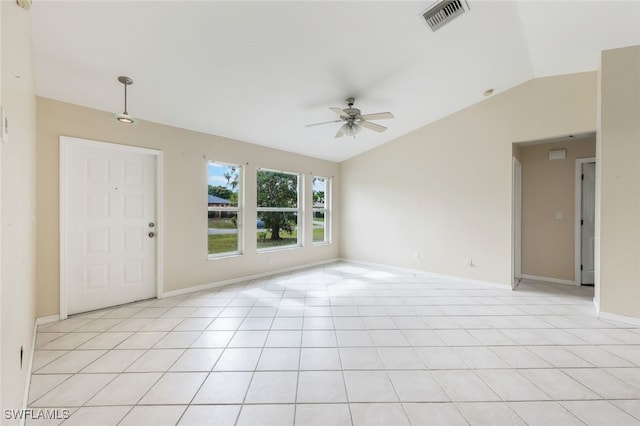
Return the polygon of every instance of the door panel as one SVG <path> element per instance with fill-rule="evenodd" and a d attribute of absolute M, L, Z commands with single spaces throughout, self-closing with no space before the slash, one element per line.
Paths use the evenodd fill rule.
<path fill-rule="evenodd" d="M 516 288 L 522 276 L 522 202 L 522 166 L 520 162 L 517 158 L 513 157 L 513 235 L 514 233 L 513 242 L 514 247 L 513 260 L 513 267 L 512 289 Z"/>
<path fill-rule="evenodd" d="M 68 313 L 73 314 L 154 297 L 156 293 L 156 240 L 148 235 L 150 231 L 149 224 L 156 222 L 156 155 L 126 150 L 106 144 L 83 141 L 83 143 L 69 143 L 65 148 L 63 193 L 65 233 L 64 266 Z"/>

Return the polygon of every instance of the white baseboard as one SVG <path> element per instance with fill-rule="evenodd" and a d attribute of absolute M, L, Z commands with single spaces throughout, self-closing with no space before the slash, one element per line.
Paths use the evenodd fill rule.
<path fill-rule="evenodd" d="M 575 281 L 548 277 L 539 276 L 526 274 L 521 274 L 521 278 L 530 280 L 541 281 L 552 283 L 568 285 L 576 286 L 580 286 Z"/>
<path fill-rule="evenodd" d="M 474 279 L 464 277 L 454 276 L 436 273 L 429 273 L 428 275 L 433 277 L 445 279 L 472 284 L 486 286 L 495 288 L 503 290 L 511 290 L 511 284 L 503 284 L 492 282 Z"/>
<path fill-rule="evenodd" d="M 471 279 L 463 277 L 449 275 L 430 272 L 414 269 L 397 267 L 389 265 L 341 258 L 339 260 L 343 262 L 378 268 L 381 269 L 412 274 L 419 276 L 429 277 L 451 281 L 482 285 L 502 289 L 506 289 L 511 288 L 507 285 L 485 281 Z M 596 314 L 595 316 L 604 320 L 608 320 L 620 322 L 637 326 L 640 326 L 640 318 L 619 315 L 605 312 L 601 312 L 595 298 L 593 300 Z M 569 285 L 577 285 L 572 281 L 522 274 L 520 278 Z"/>
<path fill-rule="evenodd" d="M 299 265 L 292 267 L 269 271 L 251 275 L 199 285 L 182 289 L 174 290 L 161 293 L 156 297 L 159 299 L 176 296 L 193 293 L 199 291 L 208 290 L 224 286 L 252 280 L 262 278 L 279 274 L 308 268 L 333 263 L 339 260 L 334 258 L 329 260 Z"/>
<path fill-rule="evenodd" d="M 412 274 L 416 276 L 423 276 L 426 278 L 433 278 L 442 280 L 481 285 L 487 286 L 500 289 L 509 289 L 511 288 L 510 284 L 503 284 L 492 282 L 479 280 L 463 277 L 443 274 L 426 271 L 418 269 L 406 268 L 389 265 L 370 262 L 355 260 L 344 258 L 340 258 L 339 260 L 346 263 L 358 264 L 360 265 L 373 267 L 386 270 Z"/>
<path fill-rule="evenodd" d="M 27 378 L 25 382 L 24 392 L 23 396 L 22 409 L 26 410 L 28 406 L 28 401 L 30 390 L 30 386 L 34 355 L 37 335 L 38 321 L 37 318 L 34 322 L 31 350 L 30 351 L 28 363 Z M 24 426 L 26 421 L 26 417 L 21 417 L 19 424 L 20 426 Z"/>
<path fill-rule="evenodd" d="M 596 314 L 598 318 L 605 320 L 620 322 L 640 327 L 640 318 L 626 316 L 610 313 L 600 311 Z"/>
<path fill-rule="evenodd" d="M 419 269 L 407 268 L 390 265 L 364 261 L 356 260 L 345 258 L 339 258 L 338 261 L 351 264 L 366 266 L 389 271 L 393 272 L 404 273 L 419 276 L 427 276 L 429 273 Z"/>
<path fill-rule="evenodd" d="M 56 322 L 60 320 L 60 316 L 57 314 L 53 315 L 52 315 L 44 317 L 40 317 L 36 319 L 36 327 L 39 325 L 50 324 L 48 323 Z"/>

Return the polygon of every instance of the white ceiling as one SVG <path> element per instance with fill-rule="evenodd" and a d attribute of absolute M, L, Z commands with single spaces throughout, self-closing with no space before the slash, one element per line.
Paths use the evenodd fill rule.
<path fill-rule="evenodd" d="M 484 99 L 482 93 L 490 87 L 498 93 L 535 77 L 596 70 L 601 50 L 640 44 L 640 1 L 469 1 L 470 11 L 433 34 L 419 16 L 433 1 L 160 1 L 68 1 L 34 0 L 31 11 L 37 95 L 116 113 L 123 112 L 123 89 L 116 76 L 127 75 L 135 81 L 128 91 L 128 112 L 138 118 L 236 139 L 338 162 L 384 143 Z M 382 135 L 365 129 L 356 138 L 334 139 L 339 123 L 307 128 L 306 124 L 332 120 L 337 116 L 328 107 L 344 107 L 346 97 L 353 96 L 362 113 L 392 111 L 396 118 L 377 122 L 389 127 Z"/>

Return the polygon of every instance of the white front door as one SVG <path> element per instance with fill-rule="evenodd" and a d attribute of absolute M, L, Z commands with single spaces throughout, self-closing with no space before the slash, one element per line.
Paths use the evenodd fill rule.
<path fill-rule="evenodd" d="M 150 298 L 156 297 L 156 155 L 116 145 L 70 138 L 61 138 L 61 281 L 61 286 L 66 292 L 67 314 L 73 314 Z"/>
<path fill-rule="evenodd" d="M 595 241 L 595 162 L 582 163 L 582 172 L 581 211 L 582 211 L 581 226 L 581 284 L 594 284 L 594 269 L 595 261 L 594 257 Z"/>

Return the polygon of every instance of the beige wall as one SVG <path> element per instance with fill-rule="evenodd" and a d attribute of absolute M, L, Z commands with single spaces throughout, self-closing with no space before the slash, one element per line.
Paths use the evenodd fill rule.
<path fill-rule="evenodd" d="M 523 175 L 522 196 L 522 274 L 569 281 L 573 282 L 575 278 L 575 175 L 576 159 L 580 158 L 595 157 L 595 137 L 562 142 L 538 144 L 519 147 L 519 152 Z M 566 149 L 566 159 L 549 160 L 548 156 L 549 150 Z M 556 212 L 562 212 L 563 220 L 556 220 Z"/>
<path fill-rule="evenodd" d="M 599 168 L 597 172 L 597 184 L 601 188 L 599 219 L 600 239 L 599 243 L 600 267 L 596 272 L 596 288 L 599 293 L 600 311 L 604 312 L 640 318 L 640 45 L 629 48 L 603 51 L 601 61 L 600 86 L 600 122 L 597 145 Z"/>
<path fill-rule="evenodd" d="M 32 346 L 35 315 L 36 282 L 35 197 L 35 133 L 36 119 L 34 78 L 32 68 L 29 14 L 14 2 L 2 1 L 0 5 L 1 39 L 1 102 L 9 119 L 10 131 L 8 143 L 0 145 L 1 191 L 0 199 L 1 213 L 1 268 L 0 272 L 1 292 L 0 370 L 1 384 L 0 409 L 18 409 L 22 407 L 23 391 L 29 373 L 28 369 Z M 5 419 L 3 411 L 1 424 L 18 424 L 13 420 Z M 24 350 L 22 367 L 20 363 L 20 347 Z"/>
<path fill-rule="evenodd" d="M 130 127 L 113 121 L 109 113 L 38 97 L 37 177 L 38 189 L 38 285 L 37 316 L 56 315 L 59 311 L 59 193 L 58 189 L 59 169 L 59 137 L 62 135 L 162 150 L 164 157 L 164 222 L 159 230 L 164 233 L 164 288 L 165 292 L 319 262 L 338 258 L 339 215 L 333 214 L 333 245 L 311 246 L 311 214 L 305 215 L 306 245 L 300 248 L 257 254 L 255 235 L 245 232 L 245 255 L 207 261 L 207 216 L 206 212 L 207 174 L 206 164 L 209 159 L 245 165 L 246 190 L 245 195 L 246 223 L 255 223 L 255 178 L 256 166 L 305 174 L 305 191 L 310 195 L 312 175 L 334 177 L 334 199 L 339 198 L 340 177 L 337 163 L 311 158 L 237 141 L 144 121 Z M 305 211 L 310 212 L 312 199 L 306 196 Z"/>
<path fill-rule="evenodd" d="M 533 80 L 492 97 L 370 151 L 343 162 L 341 166 L 342 189 L 341 206 L 341 256 L 349 259 L 386 264 L 506 284 L 511 283 L 512 159 L 512 143 L 594 131 L 596 124 L 596 96 L 597 76 L 595 71 Z M 466 259 L 473 259 L 474 267 L 466 266 Z"/>

